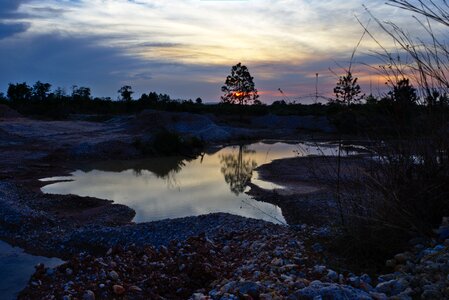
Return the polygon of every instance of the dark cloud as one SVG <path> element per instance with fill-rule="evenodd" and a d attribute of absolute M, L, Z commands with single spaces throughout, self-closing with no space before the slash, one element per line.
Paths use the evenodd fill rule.
<path fill-rule="evenodd" d="M 69 36 L 49 35 L 39 35 L 39 36 L 5 39 L 0 41 L 0 73 L 1 91 L 5 91 L 9 82 L 21 82 L 25 81 L 30 84 L 38 80 L 51 83 L 55 87 L 60 86 L 70 90 L 71 85 L 86 86 L 91 87 L 94 95 L 99 96 L 109 96 L 115 99 L 118 96 L 116 92 L 121 85 L 130 84 L 138 97 L 143 92 L 155 91 L 169 94 L 176 98 L 194 98 L 200 96 L 204 99 L 211 98 L 216 99 L 220 85 L 207 84 L 199 77 L 212 76 L 224 72 L 216 67 L 188 65 L 145 59 L 130 55 L 124 49 L 111 47 L 101 46 L 102 40 L 97 37 L 74 38 Z"/>
<path fill-rule="evenodd" d="M 154 42 L 147 42 L 143 43 L 140 43 L 139 45 L 140 47 L 151 48 L 169 48 L 178 47 L 182 45 L 183 44 L 177 43 L 172 43 Z"/>
<path fill-rule="evenodd" d="M 13 18 L 16 12 L 20 5 L 28 1 L 29 0 L 1 0 L 0 3 L 0 19 L 3 18 Z"/>
<path fill-rule="evenodd" d="M 24 23 L 12 23 L 10 24 L 0 23 L 0 40 L 14 35 L 25 31 L 30 27 L 30 23 L 26 23 L 22 22 Z"/>
<path fill-rule="evenodd" d="M 17 10 L 20 5 L 28 1 L 29 0 L 0 0 L 0 39 L 3 39 L 25 31 L 30 27 L 29 23 L 23 22 L 15 22 L 14 20 L 19 16 Z"/>
<path fill-rule="evenodd" d="M 74 84 L 87 86 L 91 86 L 99 94 L 109 95 L 111 87 L 119 86 L 121 80 L 128 78 L 128 72 L 136 69 L 143 62 L 138 59 L 123 55 L 120 49 L 98 46 L 98 38 L 81 38 L 63 37 L 55 35 L 40 35 L 24 39 L 11 39 L 0 41 L 0 64 L 2 71 L 0 75 L 0 82 L 19 82 L 23 81 L 34 82 L 38 80 L 45 81 L 58 85 L 69 87 Z"/>
<path fill-rule="evenodd" d="M 62 15 L 65 13 L 70 11 L 70 9 L 56 8 L 51 7 L 47 6 L 42 6 L 44 7 L 35 7 L 30 10 L 37 14 L 33 17 L 36 18 L 40 18 L 57 17 Z"/>

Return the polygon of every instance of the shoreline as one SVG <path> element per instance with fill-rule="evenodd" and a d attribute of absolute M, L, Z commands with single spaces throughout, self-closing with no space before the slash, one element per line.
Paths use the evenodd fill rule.
<path fill-rule="evenodd" d="M 268 131 L 262 128 L 243 129 L 233 128 L 228 125 L 217 125 L 203 116 L 181 113 L 171 113 L 146 111 L 134 117 L 126 116 L 99 123 L 82 121 L 40 121 L 24 118 L 0 119 L 0 155 L 2 171 L 0 175 L 0 234 L 4 240 L 21 247 L 30 253 L 48 256 L 67 257 L 86 246 L 81 246 L 72 252 L 63 245 L 71 239 L 72 232 L 82 236 L 81 232 L 86 229 L 86 235 L 92 234 L 100 227 L 117 229 L 121 227 L 132 228 L 146 227 L 141 224 L 133 224 L 132 219 L 135 212 L 127 206 L 112 203 L 110 200 L 72 195 L 48 195 L 41 192 L 41 187 L 47 184 L 38 179 L 56 176 L 69 175 L 80 163 L 105 159 L 111 160 L 120 159 L 129 154 L 133 157 L 137 157 L 135 151 L 124 148 L 122 142 L 131 145 L 134 138 L 149 138 L 152 132 L 143 134 L 143 129 L 155 121 L 160 129 L 162 120 L 171 121 L 163 126 L 170 128 L 182 128 L 183 134 L 189 136 L 196 132 L 201 136 L 208 139 L 208 148 L 212 150 L 220 148 L 225 144 L 234 144 L 235 140 L 231 134 L 246 136 L 243 142 L 260 139 L 260 135 L 265 135 Z M 245 223 L 244 218 L 230 216 L 228 222 L 231 229 L 233 223 Z M 205 228 L 215 218 L 224 221 L 225 217 L 205 217 Z M 281 138 L 292 142 L 292 131 L 288 131 Z M 95 141 L 98 147 L 85 146 L 87 141 Z M 265 138 L 280 137 L 278 133 L 271 133 Z M 206 132 L 195 124 L 207 125 Z M 156 116 L 156 120 L 148 122 L 148 116 Z M 190 130 L 186 124 L 190 124 L 194 129 Z M 112 132 L 108 136 L 103 132 Z M 196 229 L 195 234 L 201 233 Z M 106 142 L 108 147 L 103 147 Z M 236 225 L 236 229 L 242 228 Z"/>

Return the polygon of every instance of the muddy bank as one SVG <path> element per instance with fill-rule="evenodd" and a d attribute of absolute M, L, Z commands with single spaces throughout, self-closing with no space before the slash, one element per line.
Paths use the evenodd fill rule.
<path fill-rule="evenodd" d="M 337 198 L 337 183 L 341 184 L 341 191 L 352 188 L 363 180 L 367 169 L 374 166 L 364 155 L 350 157 L 341 157 L 340 162 L 340 176 L 338 180 L 338 158 L 333 156 L 325 157 L 320 156 L 314 157 L 299 157 L 275 160 L 271 163 L 260 166 L 256 169 L 258 173 L 259 178 L 265 181 L 274 183 L 284 188 L 268 190 L 250 183 L 251 190 L 247 193 L 258 200 L 274 204 L 280 207 L 288 224 L 332 225 L 339 221 L 339 214 Z"/>

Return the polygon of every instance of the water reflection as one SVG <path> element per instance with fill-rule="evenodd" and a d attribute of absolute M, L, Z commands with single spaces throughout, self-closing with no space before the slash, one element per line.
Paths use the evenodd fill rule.
<path fill-rule="evenodd" d="M 79 167 L 81 170 L 87 173 L 96 170 L 119 173 L 128 170 L 132 170 L 134 176 L 139 177 L 145 176 L 146 172 L 149 172 L 165 182 L 168 188 L 179 188 L 179 184 L 176 175 L 191 161 L 195 158 L 187 158 L 184 156 L 172 156 L 168 157 L 159 157 L 146 159 L 142 160 L 126 161 L 103 162 L 99 162 Z"/>
<path fill-rule="evenodd" d="M 132 161 L 113 161 L 101 162 L 81 167 L 69 177 L 58 177 L 42 179 L 44 181 L 67 180 L 71 181 L 52 183 L 42 188 L 42 192 L 57 194 L 72 194 L 109 199 L 132 208 L 137 212 L 134 221 L 140 222 L 199 215 L 216 212 L 223 212 L 280 223 L 286 222 L 279 207 L 271 204 L 257 201 L 245 194 L 246 184 L 250 181 L 264 188 L 276 188 L 273 184 L 259 179 L 254 168 L 277 159 L 298 156 L 298 149 L 303 149 L 302 155 L 318 154 L 335 155 L 335 145 L 322 145 L 318 150 L 316 144 L 300 143 L 293 144 L 283 143 L 256 143 L 249 145 L 232 146 L 206 153 L 201 157 L 189 159 L 182 157 L 163 157 Z"/>
<path fill-rule="evenodd" d="M 49 267 L 54 267 L 63 263 L 60 259 L 35 256 L 25 253 L 21 248 L 13 247 L 0 240 L 0 299 L 8 300 L 17 298 L 17 294 L 25 287 L 30 277 L 35 271 L 35 265 L 42 263 Z"/>
<path fill-rule="evenodd" d="M 257 162 L 250 157 L 246 157 L 250 154 L 254 154 L 257 152 L 254 150 L 249 150 L 246 146 L 240 145 L 238 147 L 238 153 L 229 153 L 220 155 L 221 171 L 224 176 L 225 181 L 229 184 L 231 191 L 237 196 L 245 191 L 247 185 L 251 180 L 253 171 L 257 166 Z"/>

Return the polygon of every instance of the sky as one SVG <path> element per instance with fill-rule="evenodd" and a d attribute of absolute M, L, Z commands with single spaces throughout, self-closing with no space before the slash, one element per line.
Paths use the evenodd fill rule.
<path fill-rule="evenodd" d="M 365 24 L 372 24 L 363 4 L 377 17 L 383 20 L 392 20 L 410 31 L 416 24 L 408 13 L 385 4 L 383 0 L 206 0 L 0 0 L 0 91 L 6 92 L 8 83 L 25 82 L 32 84 L 38 80 L 62 87 L 70 94 L 73 85 L 91 87 L 94 96 L 108 96 L 116 100 L 118 89 L 124 85 L 132 85 L 136 98 L 151 91 L 169 94 L 172 98 L 193 99 L 200 97 L 206 102 L 218 102 L 222 93 L 220 89 L 232 66 L 240 62 L 248 67 L 263 102 L 270 103 L 285 97 L 289 100 L 306 103 L 312 101 L 307 95 L 315 94 L 316 73 L 318 73 L 318 94 L 329 95 L 344 67 L 348 66 L 352 52 L 363 32 L 355 16 Z M 354 70 L 367 94 L 383 84 L 377 75 L 366 72 L 361 64 L 375 63 L 370 51 L 377 47 L 373 40 L 364 38 L 356 54 Z M 372 30 L 377 33 L 378 29 L 373 26 Z M 380 40 L 385 38 L 378 32 Z"/>

